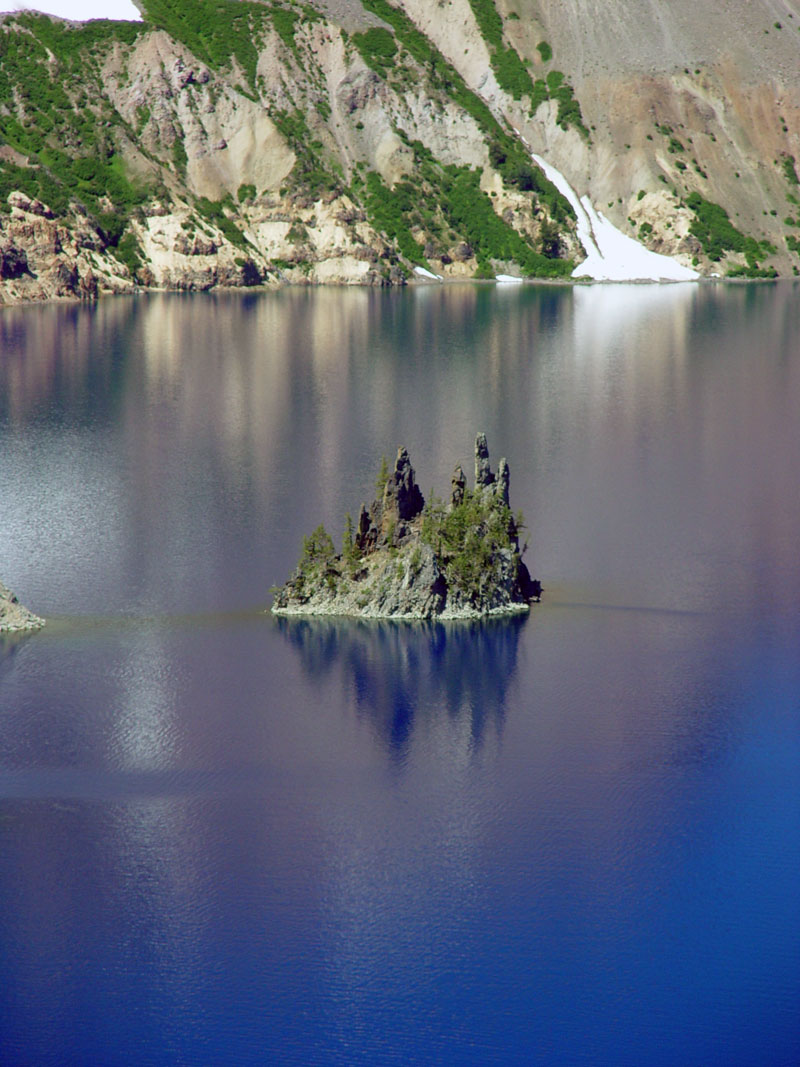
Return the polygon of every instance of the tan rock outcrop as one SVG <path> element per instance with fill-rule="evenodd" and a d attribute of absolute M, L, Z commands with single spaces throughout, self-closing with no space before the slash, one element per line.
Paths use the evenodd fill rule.
<path fill-rule="evenodd" d="M 39 629 L 44 625 L 44 620 L 38 617 L 20 604 L 16 596 L 0 582 L 0 634 L 20 632 Z"/>

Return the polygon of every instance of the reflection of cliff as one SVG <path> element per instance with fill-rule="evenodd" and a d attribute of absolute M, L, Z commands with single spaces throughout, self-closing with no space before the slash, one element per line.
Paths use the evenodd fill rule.
<path fill-rule="evenodd" d="M 39 308 L 7 307 L 0 316 L 0 419 L 14 426 L 36 420 L 65 421 L 78 425 L 104 423 L 115 416 L 121 394 L 132 332 L 139 308 L 132 300 L 104 300 L 91 308 L 53 303 Z"/>
<path fill-rule="evenodd" d="M 338 668 L 360 714 L 369 719 L 391 756 L 402 758 L 409 747 L 415 726 L 421 718 L 440 712 L 468 724 L 470 748 L 480 747 L 490 726 L 501 729 L 507 691 L 516 672 L 519 635 L 526 616 L 476 623 L 404 623 L 331 619 L 279 618 L 275 624 L 298 652 L 306 673 L 318 678 Z"/>

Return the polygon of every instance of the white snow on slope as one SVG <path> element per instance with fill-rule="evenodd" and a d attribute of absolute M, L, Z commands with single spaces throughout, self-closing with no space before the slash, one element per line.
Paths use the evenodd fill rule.
<path fill-rule="evenodd" d="M 594 208 L 588 196 L 579 198 L 564 176 L 541 157 L 532 152 L 532 157 L 548 178 L 568 200 L 576 213 L 578 238 L 587 254 L 587 259 L 573 270 L 573 278 L 585 277 L 600 281 L 689 281 L 699 278 L 698 272 L 681 265 L 669 257 L 652 252 L 634 239 L 625 235 Z"/>
<path fill-rule="evenodd" d="M 432 280 L 439 281 L 443 281 L 442 276 L 434 273 L 420 266 L 415 266 L 414 271 L 418 276 Z"/>
<path fill-rule="evenodd" d="M 142 21 L 141 13 L 130 0 L 43 0 L 39 2 L 35 0 L 20 0 L 14 3 L 0 3 L 0 14 L 24 10 L 33 10 L 75 21 L 83 21 L 91 19 L 103 19 L 127 21 Z"/>

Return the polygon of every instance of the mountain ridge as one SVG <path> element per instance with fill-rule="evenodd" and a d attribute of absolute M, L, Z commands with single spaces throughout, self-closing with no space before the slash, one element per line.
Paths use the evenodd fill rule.
<path fill-rule="evenodd" d="M 765 275 L 797 273 L 800 260 L 800 200 L 794 154 L 800 153 L 800 90 L 782 82 L 800 54 L 800 21 L 793 4 L 725 4 L 727 19 L 747 7 L 746 29 L 729 35 L 725 49 L 711 38 L 721 14 L 709 4 L 691 5 L 707 15 L 708 32 L 692 34 L 689 5 L 626 4 L 632 20 L 623 34 L 620 4 L 594 5 L 615 19 L 588 19 L 585 4 L 552 5 L 534 0 L 456 0 L 434 5 L 418 0 L 317 0 L 313 3 L 145 0 L 142 23 L 71 23 L 32 14 L 0 15 L 0 301 L 93 296 L 100 291 L 323 283 L 402 284 L 420 267 L 445 278 L 492 277 L 498 272 L 565 279 L 583 258 L 572 210 L 530 159 L 530 148 L 546 157 L 624 233 L 704 274 Z M 660 42 L 670 42 L 656 69 L 652 55 L 656 26 Z"/>

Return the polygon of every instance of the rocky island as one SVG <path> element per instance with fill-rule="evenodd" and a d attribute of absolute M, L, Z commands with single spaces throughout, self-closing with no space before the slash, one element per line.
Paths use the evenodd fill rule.
<path fill-rule="evenodd" d="M 38 617 L 20 604 L 16 596 L 0 581 L 0 634 L 39 629 L 44 625 L 44 620 Z"/>
<path fill-rule="evenodd" d="M 475 442 L 475 488 L 469 489 L 460 464 L 453 472 L 449 503 L 432 496 L 427 504 L 419 488 L 406 448 L 399 448 L 392 472 L 384 464 L 376 484 L 378 495 L 369 507 L 362 504 L 356 527 L 347 515 L 342 551 L 337 555 L 331 538 L 322 525 L 304 540 L 302 556 L 296 570 L 284 586 L 274 590 L 273 613 L 283 615 L 330 615 L 406 619 L 461 619 L 525 612 L 541 593 L 541 583 L 531 579 L 520 550 L 519 534 L 524 522 L 521 514 L 513 515 L 509 505 L 509 465 L 501 458 L 496 475 L 491 469 L 486 438 L 481 432 Z"/>

